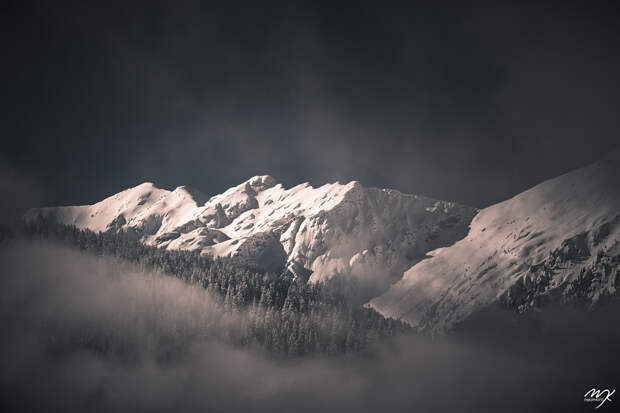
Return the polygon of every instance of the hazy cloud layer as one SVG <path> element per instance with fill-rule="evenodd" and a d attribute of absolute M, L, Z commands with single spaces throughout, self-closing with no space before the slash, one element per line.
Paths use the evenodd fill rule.
<path fill-rule="evenodd" d="M 16 411 L 291 411 L 308 412 L 327 411 L 350 412 L 404 411 L 591 411 L 594 406 L 583 403 L 583 395 L 590 387 L 614 387 L 618 385 L 617 351 L 620 339 L 616 324 L 618 312 L 615 306 L 590 314 L 551 310 L 519 323 L 503 312 L 489 311 L 474 317 L 461 335 L 433 341 L 418 337 L 405 337 L 394 343 L 386 343 L 369 356 L 337 359 L 309 359 L 281 361 L 226 346 L 222 338 L 228 328 L 226 319 L 206 292 L 161 275 L 146 273 L 135 267 L 51 245 L 3 245 L 0 253 L 3 285 L 0 294 L 0 318 L 2 326 L 0 383 L 3 389 L 1 404 Z"/>

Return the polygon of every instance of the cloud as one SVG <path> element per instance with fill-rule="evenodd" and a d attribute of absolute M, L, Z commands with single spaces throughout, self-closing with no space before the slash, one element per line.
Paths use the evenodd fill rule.
<path fill-rule="evenodd" d="M 553 309 L 517 322 L 512 316 L 493 308 L 477 315 L 455 336 L 434 340 L 412 336 L 379 345 L 372 353 L 358 357 L 326 358 L 318 357 L 279 361 L 262 354 L 227 345 L 225 337 L 236 324 L 220 310 L 216 300 L 203 290 L 113 259 L 92 256 L 50 244 L 4 244 L 0 250 L 3 283 L 0 293 L 0 320 L 3 332 L 0 349 L 2 395 L 0 401 L 4 411 L 213 411 L 304 412 L 331 411 L 346 412 L 409 411 L 568 411 L 591 407 L 583 403 L 583 392 L 594 386 L 612 387 L 618 384 L 618 364 L 615 354 L 620 343 L 620 333 L 614 328 L 618 313 L 618 305 L 592 313 Z"/>

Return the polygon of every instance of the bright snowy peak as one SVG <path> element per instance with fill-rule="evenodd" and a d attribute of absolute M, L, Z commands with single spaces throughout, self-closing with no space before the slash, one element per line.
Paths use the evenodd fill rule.
<path fill-rule="evenodd" d="M 473 313 L 495 302 L 519 312 L 541 307 L 549 301 L 571 302 L 588 306 L 598 302 L 607 297 L 617 295 L 620 287 L 620 189 L 618 185 L 620 174 L 620 152 L 616 151 L 607 158 L 592 165 L 544 182 L 510 199 L 482 210 L 473 218 L 469 235 L 451 246 L 430 252 L 431 258 L 422 261 L 407 271 L 402 280 L 392 286 L 389 291 L 371 301 L 370 305 L 385 315 L 403 319 L 422 330 L 441 332 L 447 330 Z"/>
<path fill-rule="evenodd" d="M 357 277 L 384 291 L 390 283 L 401 278 L 404 272 L 434 249 L 451 244 L 466 235 L 470 221 L 476 212 L 474 208 L 386 189 L 366 188 L 354 181 L 347 184 L 334 183 L 315 188 L 306 183 L 286 189 L 270 176 L 257 176 L 223 193 L 209 198 L 190 188 L 179 187 L 172 191 L 156 188 L 152 183 L 145 183 L 119 193 L 93 205 L 31 209 L 25 218 L 33 219 L 40 215 L 53 217 L 59 222 L 97 231 L 132 229 L 139 231 L 145 243 L 170 249 L 197 250 L 209 255 L 232 257 L 244 264 L 267 270 L 277 271 L 286 269 L 296 276 L 316 281 L 338 274 Z"/>

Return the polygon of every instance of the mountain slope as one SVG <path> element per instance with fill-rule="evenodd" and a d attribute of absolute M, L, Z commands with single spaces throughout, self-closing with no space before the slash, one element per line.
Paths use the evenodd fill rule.
<path fill-rule="evenodd" d="M 209 198 L 192 189 L 181 187 L 169 192 L 147 183 L 126 190 L 93 205 L 34 209 L 28 212 L 25 219 L 34 219 L 38 216 L 50 216 L 62 223 L 98 231 L 129 229 L 137 230 L 145 243 L 170 249 L 199 250 L 208 255 L 233 257 L 245 264 L 268 270 L 276 270 L 285 267 L 294 275 L 316 281 L 338 274 L 354 276 L 381 291 L 391 282 L 401 277 L 404 271 L 425 256 L 428 251 L 451 244 L 465 235 L 472 217 L 477 212 L 474 208 L 386 189 L 366 188 L 357 182 L 327 184 L 317 188 L 305 183 L 286 190 L 270 176 L 257 176 L 223 193 Z"/>
<path fill-rule="evenodd" d="M 508 200 L 482 210 L 473 219 L 468 236 L 451 246 L 431 252 L 431 257 L 418 263 L 406 272 L 402 280 L 393 285 L 386 293 L 373 299 L 369 304 L 384 315 L 402 319 L 423 330 L 444 331 L 474 312 L 497 301 L 520 312 L 540 306 L 551 299 L 566 301 L 596 302 L 605 296 L 616 294 L 620 285 L 620 191 L 618 187 L 620 157 L 617 151 L 605 159 L 592 165 L 544 182 Z"/>

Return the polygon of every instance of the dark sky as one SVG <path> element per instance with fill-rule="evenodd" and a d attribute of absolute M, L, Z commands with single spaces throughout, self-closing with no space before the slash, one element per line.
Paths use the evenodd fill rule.
<path fill-rule="evenodd" d="M 2 4 L 2 89 L 1 108 L 2 140 L 0 164 L 6 186 L 27 183 L 45 193 L 37 202 L 45 204 L 90 203 L 147 180 L 169 189 L 186 183 L 212 195 L 257 174 L 271 174 L 287 186 L 306 181 L 315 184 L 356 179 L 367 185 L 393 188 L 482 207 L 504 199 L 542 180 L 592 162 L 617 144 L 620 128 L 620 42 L 617 7 L 611 2 L 482 2 L 469 7 L 449 7 L 445 2 L 408 2 L 408 6 L 378 2 L 213 2 L 217 7 L 191 2 L 108 2 L 63 4 L 59 2 L 20 2 Z"/>

